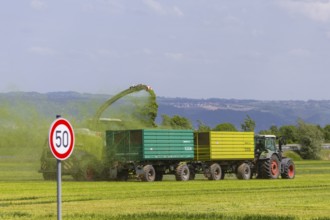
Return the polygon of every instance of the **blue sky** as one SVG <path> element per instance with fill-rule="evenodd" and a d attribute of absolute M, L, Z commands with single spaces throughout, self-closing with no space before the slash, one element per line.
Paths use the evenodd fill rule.
<path fill-rule="evenodd" d="M 0 1 L 0 75 L 0 92 L 19 91 L 34 91 L 42 93 L 56 91 L 75 91 L 85 93 L 98 93 L 113 94 L 127 88 L 131 85 L 141 83 L 151 85 L 158 96 L 198 98 L 224 98 L 270 100 L 289 100 L 330 99 L 329 87 L 330 81 L 330 0 L 192 0 L 181 1 L 165 0 L 31 0 L 12 1 Z"/>

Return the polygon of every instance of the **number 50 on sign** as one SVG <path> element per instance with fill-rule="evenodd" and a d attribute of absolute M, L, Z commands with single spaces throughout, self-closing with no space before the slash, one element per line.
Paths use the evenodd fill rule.
<path fill-rule="evenodd" d="M 71 154 L 73 150 L 75 138 L 73 129 L 71 125 L 67 120 L 63 118 L 59 118 L 53 122 L 50 128 L 49 135 L 49 145 L 50 149 L 55 157 L 60 160 L 64 160 L 68 158 Z"/>

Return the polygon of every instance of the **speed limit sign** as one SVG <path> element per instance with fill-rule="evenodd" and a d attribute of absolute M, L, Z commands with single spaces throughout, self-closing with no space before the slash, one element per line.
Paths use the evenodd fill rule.
<path fill-rule="evenodd" d="M 73 151 L 75 139 L 74 132 L 70 122 L 63 118 L 57 118 L 52 124 L 49 131 L 49 145 L 50 149 L 54 156 L 55 157 L 59 160 L 65 160 L 70 156 Z"/>

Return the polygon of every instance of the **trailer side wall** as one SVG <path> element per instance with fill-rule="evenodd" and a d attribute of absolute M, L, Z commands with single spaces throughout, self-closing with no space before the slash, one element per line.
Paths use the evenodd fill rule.
<path fill-rule="evenodd" d="M 254 132 L 226 132 L 212 131 L 208 132 L 195 133 L 195 160 L 205 161 L 210 160 L 235 160 L 254 159 Z"/>
<path fill-rule="evenodd" d="M 194 155 L 193 130 L 162 130 L 144 129 L 142 130 L 135 130 L 113 131 L 107 131 L 107 149 L 112 158 L 119 161 L 132 161 L 155 160 L 180 160 L 193 159 Z"/>

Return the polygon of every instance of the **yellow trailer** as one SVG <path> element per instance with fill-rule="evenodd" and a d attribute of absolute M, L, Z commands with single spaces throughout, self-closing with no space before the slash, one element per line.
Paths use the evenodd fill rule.
<path fill-rule="evenodd" d="M 207 132 L 194 132 L 194 161 L 189 164 L 192 174 L 190 179 L 194 179 L 194 175 L 198 173 L 202 173 L 210 180 L 218 180 L 224 178 L 225 173 L 236 173 L 237 179 L 250 179 L 253 174 L 251 168 L 254 166 L 253 163 L 255 156 L 254 132 L 235 132 L 213 131 Z"/>
<path fill-rule="evenodd" d="M 195 139 L 195 160 L 199 161 L 222 160 L 250 160 L 254 158 L 254 132 L 229 132 L 211 131 L 209 132 L 196 132 L 194 137 Z"/>

